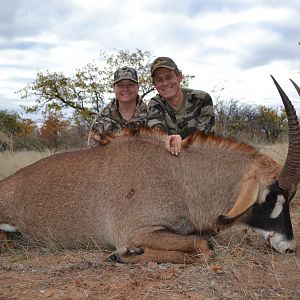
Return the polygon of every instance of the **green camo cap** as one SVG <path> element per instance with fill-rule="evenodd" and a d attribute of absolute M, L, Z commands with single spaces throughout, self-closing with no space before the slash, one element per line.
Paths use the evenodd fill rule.
<path fill-rule="evenodd" d="M 173 70 L 178 70 L 178 68 L 176 64 L 171 58 L 167 57 L 157 57 L 153 62 L 151 66 L 151 75 L 153 78 L 153 72 L 158 68 L 167 68 Z"/>
<path fill-rule="evenodd" d="M 138 83 L 138 79 L 136 70 L 130 67 L 125 66 L 125 67 L 120 68 L 115 71 L 114 76 L 114 80 L 113 82 L 114 84 L 120 81 L 125 79 L 134 81 L 134 82 Z"/>

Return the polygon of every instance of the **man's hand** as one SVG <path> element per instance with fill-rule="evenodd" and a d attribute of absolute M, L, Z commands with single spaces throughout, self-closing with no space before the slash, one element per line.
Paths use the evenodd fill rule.
<path fill-rule="evenodd" d="M 165 140 L 166 149 L 173 155 L 177 155 L 176 156 L 181 152 L 181 147 L 182 139 L 180 135 L 169 135 L 171 136 L 167 136 Z"/>

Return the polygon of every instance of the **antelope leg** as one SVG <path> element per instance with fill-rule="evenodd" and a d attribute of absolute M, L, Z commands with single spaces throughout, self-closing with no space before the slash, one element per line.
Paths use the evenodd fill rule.
<path fill-rule="evenodd" d="M 111 260 L 113 260 L 124 263 L 135 263 L 158 262 L 185 263 L 190 263 L 200 258 L 207 258 L 211 253 L 212 248 L 206 239 L 193 235 L 182 235 L 164 231 L 157 231 L 144 236 L 144 238 L 132 242 L 133 246 L 128 248 L 121 247 L 114 254 L 118 255 L 114 257 L 109 256 Z"/>

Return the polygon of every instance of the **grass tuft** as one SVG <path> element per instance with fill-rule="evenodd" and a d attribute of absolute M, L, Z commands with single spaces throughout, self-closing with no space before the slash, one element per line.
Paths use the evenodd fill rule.
<path fill-rule="evenodd" d="M 27 151 L 25 151 L 15 152 L 5 151 L 7 152 L 0 153 L 0 180 L 1 180 L 8 176 L 13 174 L 20 169 L 37 161 L 41 159 L 50 155 L 51 155 L 50 152 Z"/>

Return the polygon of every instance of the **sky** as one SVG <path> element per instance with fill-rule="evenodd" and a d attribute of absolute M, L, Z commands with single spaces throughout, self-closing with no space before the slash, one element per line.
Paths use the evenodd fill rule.
<path fill-rule="evenodd" d="M 300 0 L 181 0 L 120 0 L 50 0 L 46 1 L 34 0 L 0 0 L 0 109 L 21 113 L 20 105 L 34 104 L 28 100 L 22 100 L 16 92 L 35 80 L 37 72 L 56 71 L 70 75 L 87 64 L 99 59 L 101 50 L 108 53 L 125 49 L 132 52 L 138 49 L 151 52 L 154 58 L 158 56 L 169 56 L 175 61 L 184 74 L 195 75 L 195 79 L 191 82 L 190 87 L 211 93 L 215 89 L 224 88 L 220 98 L 226 100 L 233 99 L 249 104 L 261 104 L 278 108 L 282 105 L 277 91 L 269 75 L 274 76 L 291 99 L 299 116 L 300 112 L 300 99 L 289 80 L 290 77 L 300 85 Z"/>

